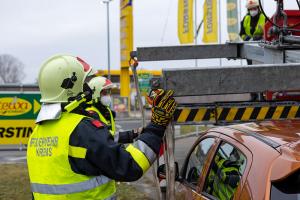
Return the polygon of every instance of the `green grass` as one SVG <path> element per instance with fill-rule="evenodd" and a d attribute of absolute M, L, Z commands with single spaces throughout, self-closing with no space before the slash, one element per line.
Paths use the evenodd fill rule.
<path fill-rule="evenodd" d="M 120 200 L 152 200 L 145 194 L 141 193 L 134 188 L 134 187 L 129 185 L 125 183 L 119 183 L 121 184 L 117 184 L 117 199 Z"/>
<path fill-rule="evenodd" d="M 1 171 L 0 180 L 0 199 L 3 200 L 30 200 L 31 198 L 30 188 L 28 174 L 27 166 L 24 164 L 3 164 L 5 165 L 0 165 L 0 173 Z"/>
<path fill-rule="evenodd" d="M 31 196 L 28 172 L 26 164 L 2 164 L 0 167 L 1 176 L 0 174 L 0 200 L 31 200 Z M 118 200 L 136 200 L 145 199 L 145 200 L 149 199 L 146 195 L 138 191 L 132 186 L 125 183 L 120 183 L 122 184 L 117 184 L 117 192 Z"/>
<path fill-rule="evenodd" d="M 197 131 L 197 126 L 193 125 L 184 125 L 180 126 L 180 134 L 183 135 L 195 132 Z M 198 126 L 198 131 L 200 132 L 204 131 L 208 129 L 206 126 Z"/>
<path fill-rule="evenodd" d="M 180 126 L 180 132 L 182 135 L 187 134 L 193 132 L 197 131 L 196 130 L 196 126 L 192 125 L 184 125 Z"/>

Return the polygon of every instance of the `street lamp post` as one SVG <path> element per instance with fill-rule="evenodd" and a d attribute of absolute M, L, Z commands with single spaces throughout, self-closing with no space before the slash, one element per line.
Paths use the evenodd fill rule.
<path fill-rule="evenodd" d="M 108 67 L 107 65 L 108 69 L 108 79 L 111 79 L 110 66 L 110 28 L 109 23 L 110 25 L 109 14 L 109 3 L 113 0 L 102 0 L 102 2 L 106 4 L 107 10 L 107 63 Z"/>

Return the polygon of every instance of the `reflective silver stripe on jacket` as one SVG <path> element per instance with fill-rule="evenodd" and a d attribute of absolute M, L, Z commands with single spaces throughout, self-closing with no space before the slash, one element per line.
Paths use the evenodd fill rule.
<path fill-rule="evenodd" d="M 119 142 L 119 132 L 115 132 L 114 139 L 115 142 Z"/>
<path fill-rule="evenodd" d="M 137 141 L 133 143 L 133 145 L 134 147 L 139 149 L 140 151 L 144 153 L 144 154 L 147 158 L 148 159 L 150 164 L 152 164 L 156 159 L 157 155 L 155 153 L 147 144 L 140 140 L 137 140 Z"/>
<path fill-rule="evenodd" d="M 97 187 L 105 184 L 112 180 L 105 176 L 98 176 L 96 177 L 91 179 L 83 182 L 71 184 L 55 185 L 45 184 L 31 183 L 31 188 L 32 192 L 40 193 L 45 194 L 68 194 L 73 193 L 80 192 L 96 188 Z"/>

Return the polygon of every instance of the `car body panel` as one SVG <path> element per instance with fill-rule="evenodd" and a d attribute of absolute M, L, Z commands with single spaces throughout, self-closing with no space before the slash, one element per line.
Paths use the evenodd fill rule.
<path fill-rule="evenodd" d="M 202 171 L 203 175 L 199 178 L 197 187 L 192 188 L 188 183 L 183 183 L 178 186 L 184 195 L 184 199 L 194 200 L 203 199 L 211 199 L 201 193 L 205 183 L 205 179 L 209 171 L 210 165 L 218 147 L 221 142 L 224 141 L 238 148 L 247 158 L 247 165 L 239 185 L 235 194 L 234 199 L 260 199 L 270 199 L 270 190 L 272 181 L 280 180 L 285 178 L 295 171 L 300 170 L 300 120 L 282 120 L 280 121 L 268 121 L 253 123 L 240 124 L 228 126 L 217 127 L 209 130 L 201 136 L 200 136 L 191 149 L 188 155 L 190 155 L 193 151 L 196 145 L 205 138 L 215 136 L 217 139 L 213 147 L 210 151 Z M 250 134 L 246 131 L 250 131 L 267 140 L 261 140 Z M 275 146 L 265 141 L 274 141 Z M 187 155 L 184 166 L 185 166 L 189 159 Z"/>
<path fill-rule="evenodd" d="M 288 146 L 283 146 L 280 148 L 281 152 L 281 156 L 280 156 L 276 159 L 272 165 L 270 176 L 270 180 L 273 181 L 277 181 L 283 179 L 289 175 L 300 169 L 300 157 L 299 152 L 295 152 L 290 150 L 292 149 Z"/>
<path fill-rule="evenodd" d="M 228 126 L 231 127 L 239 127 L 253 131 L 258 133 L 264 136 L 265 137 L 270 139 L 282 145 L 289 143 L 295 142 L 299 141 L 300 135 L 300 120 L 279 120 L 277 121 L 265 121 L 253 123 L 249 123 L 234 125 Z"/>

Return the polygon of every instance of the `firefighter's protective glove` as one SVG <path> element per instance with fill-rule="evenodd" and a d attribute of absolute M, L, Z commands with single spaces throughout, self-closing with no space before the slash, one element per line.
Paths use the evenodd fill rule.
<path fill-rule="evenodd" d="M 165 91 L 161 89 L 157 89 L 159 90 L 151 91 L 149 97 L 147 98 L 148 102 L 152 105 L 152 111 L 151 122 L 158 125 L 166 127 L 168 125 L 172 118 L 174 114 L 177 104 L 174 99 L 173 96 L 174 92 L 173 90 L 169 90 Z"/>

